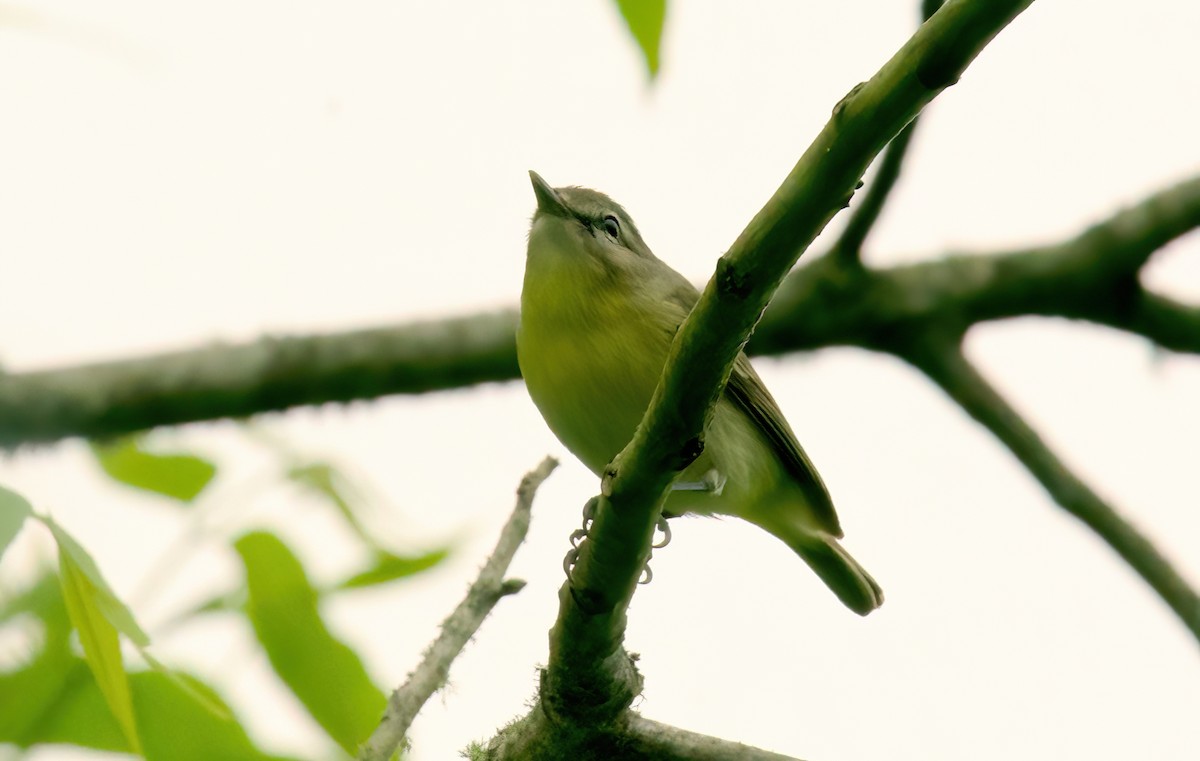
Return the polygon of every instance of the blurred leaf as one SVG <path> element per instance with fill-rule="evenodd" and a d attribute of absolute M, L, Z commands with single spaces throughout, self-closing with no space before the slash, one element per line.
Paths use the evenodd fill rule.
<path fill-rule="evenodd" d="M 299 561 L 276 536 L 264 532 L 254 532 L 241 537 L 235 545 L 245 564 L 249 596 L 246 612 L 276 672 L 329 735 L 347 752 L 353 754 L 375 727 L 386 703 L 385 695 L 371 680 L 357 654 L 329 632 L 318 611 L 317 596 Z"/>
<path fill-rule="evenodd" d="M 141 753 L 133 706 L 120 648 L 118 633 L 123 634 L 141 649 L 149 645 L 149 638 L 136 622 L 128 608 L 118 599 L 106 582 L 89 553 L 64 529 L 49 516 L 37 516 L 50 530 L 59 548 L 59 574 L 66 608 L 72 623 L 79 634 L 87 662 L 112 713 L 121 727 L 130 748 Z"/>
<path fill-rule="evenodd" d="M 29 643 L 31 651 L 26 665 L 18 670 L 0 675 L 0 743 L 18 740 L 56 705 L 59 695 L 70 678 L 74 663 L 83 668 L 83 662 L 72 654 L 69 643 L 71 624 L 64 602 L 58 574 L 46 567 L 39 578 L 28 588 L 4 602 L 0 618 L 10 622 L 15 616 L 32 616 L 42 627 L 39 637 Z M 95 682 L 84 667 L 79 676 L 91 684 Z"/>
<path fill-rule="evenodd" d="M 92 449 L 102 469 L 113 479 L 130 486 L 170 497 L 188 504 L 205 488 L 215 475 L 216 467 L 212 462 L 194 455 L 183 453 L 159 454 L 148 452 L 141 447 L 141 437 L 130 437 L 111 442 L 91 443 Z"/>
<path fill-rule="evenodd" d="M 37 581 L 4 604 L 0 616 L 29 615 L 41 622 L 44 627 L 37 651 L 25 667 L 0 675 L 0 743 L 13 743 L 22 747 L 49 742 L 67 742 L 101 750 L 122 751 L 130 747 L 85 661 L 75 656 L 68 645 L 71 626 L 58 576 L 47 568 Z M 261 753 L 236 751 L 236 737 L 245 733 L 232 721 L 227 705 L 208 688 L 192 678 L 164 669 L 162 674 L 194 701 L 196 707 L 176 706 L 174 696 L 145 698 L 144 676 L 128 674 L 147 758 L 204 758 L 207 751 L 211 758 L 266 758 Z M 189 750 L 195 748 L 195 755 L 179 753 L 175 745 L 182 730 L 163 725 L 175 711 L 186 715 L 187 728 L 213 722 L 212 726 L 201 731 L 212 734 L 202 742 L 189 741 Z M 199 707 L 210 714 L 207 718 L 193 717 Z M 232 726 L 222 728 L 221 721 Z"/>
<path fill-rule="evenodd" d="M 244 609 L 246 602 L 246 596 L 244 590 L 216 595 L 172 618 L 166 626 L 171 626 L 196 616 L 212 613 L 230 612 L 231 611 L 241 613 Z"/>
<path fill-rule="evenodd" d="M 434 567 L 450 555 L 450 548 L 442 548 L 424 554 L 413 556 L 401 556 L 386 552 L 377 553 L 374 564 L 369 568 L 344 580 L 337 585 L 336 589 L 347 589 L 367 587 L 414 575 Z"/>
<path fill-rule="evenodd" d="M 145 758 L 152 761 L 284 761 L 281 757 L 269 755 L 255 747 L 239 723 L 206 710 L 194 697 L 198 693 L 206 703 L 217 706 L 226 717 L 230 715 L 229 708 L 211 687 L 190 676 L 176 674 L 174 678 L 153 671 L 128 674 L 128 678 L 141 727 Z M 89 678 L 83 661 L 73 658 L 69 664 L 77 678 L 67 679 L 55 702 L 19 736 L 0 732 L 0 743 L 11 743 L 23 748 L 46 744 L 68 744 L 105 751 L 125 751 L 127 747 L 121 729 L 106 707 L 105 698 L 93 680 Z M 22 682 L 33 682 L 42 675 L 34 673 L 0 676 L 0 687 L 5 687 L 4 678 L 25 677 Z M 7 726 L 0 719 L 0 728 Z"/>
<path fill-rule="evenodd" d="M 229 720 L 234 718 L 225 704 L 215 699 L 210 691 L 205 691 L 198 688 L 194 680 L 190 680 L 181 673 L 171 669 L 148 653 L 144 648 L 138 652 L 151 668 L 158 674 L 170 680 L 196 701 L 203 708 L 218 718 Z"/>
<path fill-rule="evenodd" d="M 288 479 L 327 500 L 338 509 L 351 528 L 360 539 L 371 547 L 377 546 L 374 539 L 362 524 L 357 515 L 359 498 L 353 491 L 348 481 L 339 470 L 329 463 L 315 462 L 292 467 L 285 473 Z"/>
<path fill-rule="evenodd" d="M 71 567 L 88 581 L 91 599 L 107 621 L 136 646 L 140 648 L 148 647 L 150 639 L 137 623 L 129 609 L 115 594 L 108 585 L 91 556 L 71 535 L 51 518 L 39 516 L 40 520 L 50 529 L 60 549 L 60 567 L 64 555 L 68 556 L 72 562 Z"/>
<path fill-rule="evenodd" d="M 117 630 L 101 610 L 98 601 L 102 594 L 60 541 L 59 549 L 60 575 L 64 598 L 69 616 L 80 637 L 86 659 L 111 713 L 115 717 L 128 744 L 123 750 L 131 749 L 138 754 L 142 754 L 130 689 L 124 668 Z"/>
<path fill-rule="evenodd" d="M 666 0 L 615 0 L 617 7 L 644 56 L 649 76 L 653 81 L 659 69 L 659 54 L 666 13 Z"/>
<path fill-rule="evenodd" d="M 33 510 L 29 502 L 22 496 L 0 485 L 0 560 L 2 558 L 6 549 L 19 532 L 26 518 L 32 516 Z"/>

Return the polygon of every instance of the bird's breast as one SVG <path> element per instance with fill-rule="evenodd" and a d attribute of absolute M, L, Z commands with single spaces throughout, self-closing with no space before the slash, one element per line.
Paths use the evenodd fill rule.
<path fill-rule="evenodd" d="M 523 308 L 518 336 L 518 358 L 530 394 L 552 431 L 589 469 L 598 474 L 631 439 L 655 389 L 670 345 L 671 333 L 628 304 L 616 306 L 597 301 L 584 308 L 568 311 Z"/>

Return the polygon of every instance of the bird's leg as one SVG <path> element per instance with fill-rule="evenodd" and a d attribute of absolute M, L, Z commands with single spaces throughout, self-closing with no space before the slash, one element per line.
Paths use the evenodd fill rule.
<path fill-rule="evenodd" d="M 724 475 L 713 468 L 706 472 L 701 480 L 697 482 L 682 481 L 674 483 L 671 488 L 674 491 L 699 491 L 719 496 L 722 492 L 727 479 Z M 671 530 L 666 516 L 660 514 L 656 526 L 657 530 L 661 532 L 663 536 L 661 540 L 652 543 L 651 550 L 664 548 L 671 540 Z M 639 584 L 647 584 L 654 578 L 649 563 L 650 558 L 648 558 Z"/>
<path fill-rule="evenodd" d="M 671 488 L 675 491 L 697 491 L 709 493 L 715 496 L 720 496 L 727 481 L 726 476 L 714 469 L 710 469 L 704 475 L 700 481 L 676 481 Z"/>
<path fill-rule="evenodd" d="M 571 548 L 564 557 L 563 567 L 569 582 L 573 568 L 578 557 L 580 544 L 587 535 L 596 515 L 600 497 L 593 497 L 584 505 L 582 526 L 570 535 Z M 714 469 L 707 472 L 700 482 L 678 482 L 672 486 L 673 490 L 703 491 L 719 495 L 723 489 L 726 478 Z M 671 531 L 667 518 L 660 514 L 655 527 L 663 536 L 658 542 L 652 542 L 651 551 L 665 547 L 671 541 Z M 611 493 L 611 480 L 616 472 L 615 461 L 606 468 L 602 483 L 602 492 L 608 497 Z M 653 576 L 648 557 L 639 584 L 647 584 L 652 580 Z"/>

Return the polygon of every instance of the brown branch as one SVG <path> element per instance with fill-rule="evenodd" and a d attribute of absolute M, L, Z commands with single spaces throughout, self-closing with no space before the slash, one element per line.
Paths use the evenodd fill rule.
<path fill-rule="evenodd" d="M 445 684 L 451 665 L 499 600 L 520 590 L 524 585 L 523 581 L 503 578 L 515 553 L 524 540 L 529 527 L 532 503 L 537 490 L 559 463 L 548 456 L 536 468 L 525 475 L 518 488 L 516 505 L 512 514 L 502 530 L 498 543 L 463 600 L 442 624 L 440 634 L 427 650 L 421 662 L 404 683 L 392 693 L 379 725 L 359 751 L 358 758 L 362 761 L 387 761 L 403 740 L 416 715 L 436 690 Z"/>
<path fill-rule="evenodd" d="M 925 373 L 973 418 L 993 433 L 1039 481 L 1054 500 L 1068 512 L 1083 522 L 1113 548 L 1163 599 L 1196 637 L 1200 641 L 1200 597 L 1149 540 L 1065 466 L 1037 434 L 964 356 L 959 340 L 929 340 L 917 340 L 898 354 Z"/>

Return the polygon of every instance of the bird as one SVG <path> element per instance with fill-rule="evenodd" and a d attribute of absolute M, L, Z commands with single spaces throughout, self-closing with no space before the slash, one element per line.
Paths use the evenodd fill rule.
<path fill-rule="evenodd" d="M 675 334 L 701 295 L 694 285 L 651 252 L 627 211 L 604 193 L 583 187 L 553 187 L 534 171 L 529 172 L 538 206 L 531 220 L 516 339 L 519 365 L 530 397 L 553 433 L 590 471 L 600 476 L 632 438 L 652 398 Z M 780 539 L 805 562 L 848 609 L 865 616 L 884 602 L 880 584 L 841 546 L 843 531 L 827 488 L 768 389 L 743 352 L 738 354 L 728 381 L 706 426 L 703 452 L 680 474 L 663 507 L 664 518 L 686 514 L 732 516 L 748 521 Z"/>

